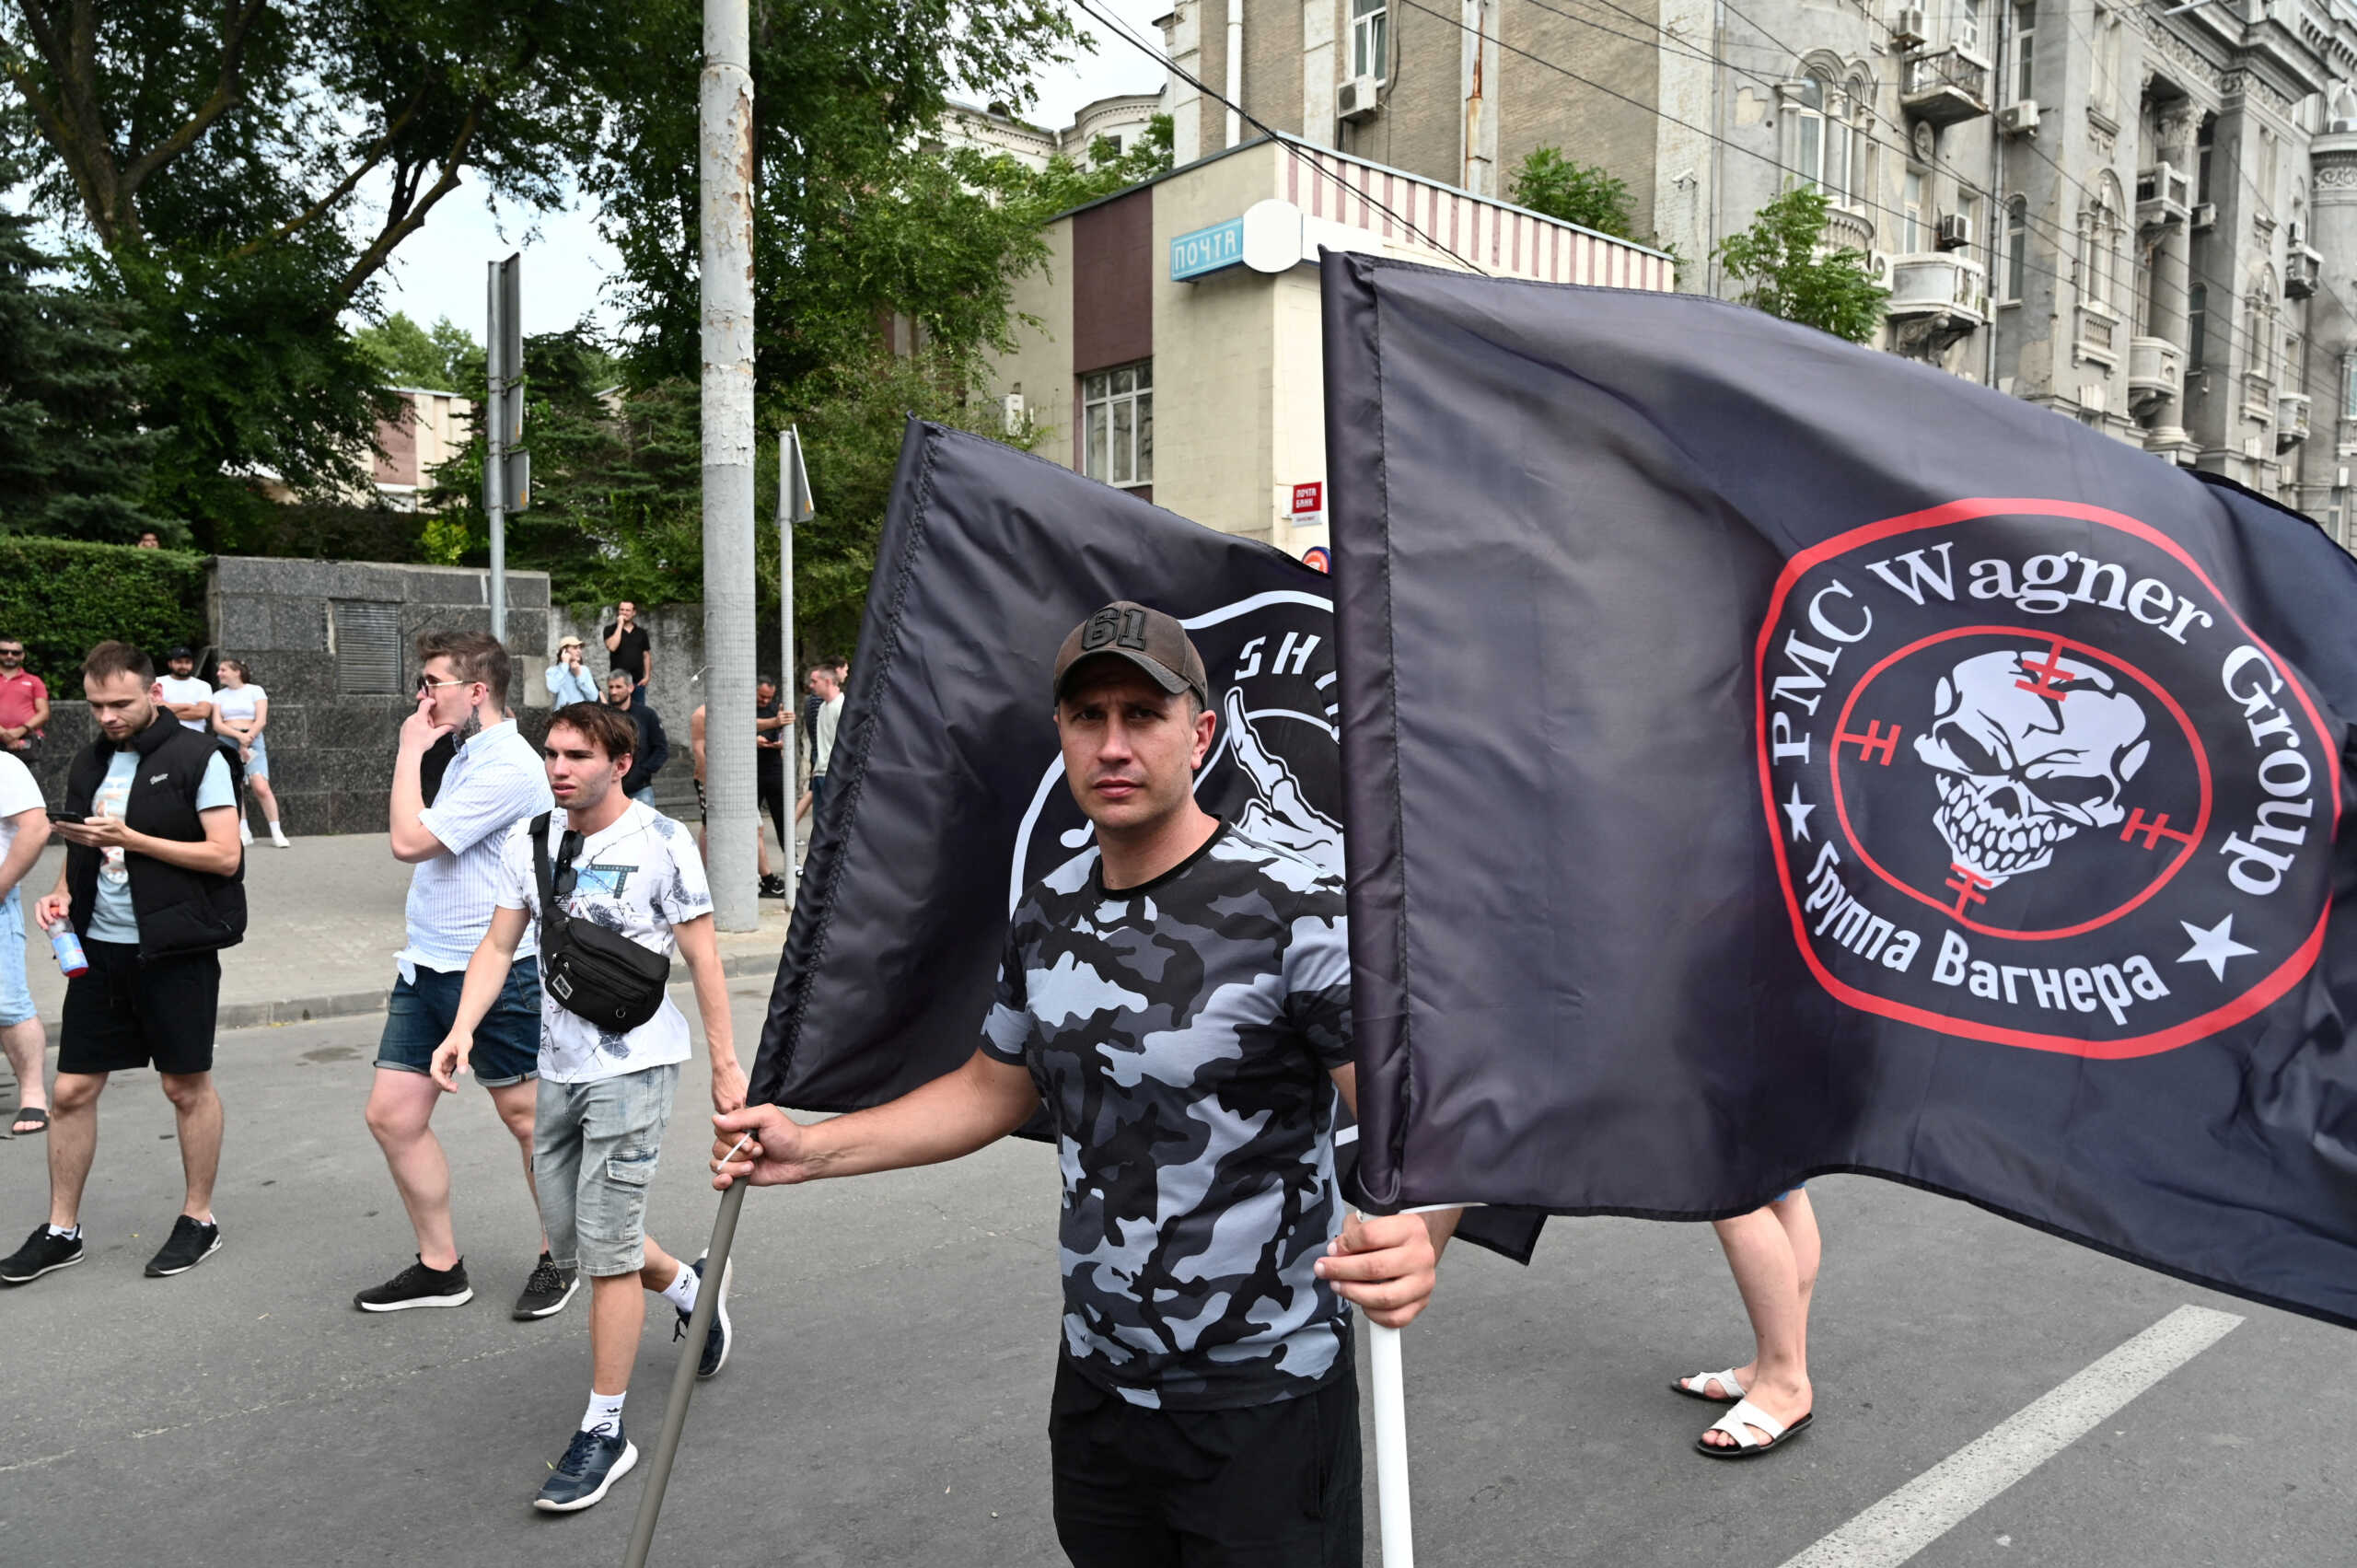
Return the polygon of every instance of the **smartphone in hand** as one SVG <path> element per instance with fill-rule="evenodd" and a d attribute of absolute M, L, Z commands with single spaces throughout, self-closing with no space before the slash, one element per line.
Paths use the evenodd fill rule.
<path fill-rule="evenodd" d="M 86 815 L 55 808 L 48 808 L 45 813 L 49 821 L 55 823 L 79 824 L 89 820 Z"/>

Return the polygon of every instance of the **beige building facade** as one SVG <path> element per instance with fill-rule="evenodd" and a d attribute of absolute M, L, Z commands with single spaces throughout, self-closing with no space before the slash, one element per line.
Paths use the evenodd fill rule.
<path fill-rule="evenodd" d="M 1181 166 L 1167 176 L 1060 216 L 1047 227 L 1048 262 L 1017 288 L 1018 347 L 994 362 L 994 387 L 1011 432 L 1028 433 L 1039 454 L 1222 530 L 1261 539 L 1297 555 L 1328 541 L 1319 248 L 1355 250 L 1455 268 L 1470 260 L 1493 275 L 1668 290 L 1674 272 L 1668 256 L 1371 162 L 1287 139 L 1260 138 Z"/>

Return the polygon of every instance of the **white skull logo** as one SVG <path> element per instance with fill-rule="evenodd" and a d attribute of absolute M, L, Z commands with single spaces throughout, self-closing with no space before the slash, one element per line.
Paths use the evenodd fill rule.
<path fill-rule="evenodd" d="M 2088 664 L 2066 659 L 2057 651 L 1991 652 L 1962 660 L 1938 683 L 1933 728 L 1914 743 L 1917 758 L 1936 771 L 1941 802 L 1934 821 L 1956 865 L 1994 884 L 2049 865 L 2054 847 L 2083 827 L 2109 828 L 2124 819 L 2119 797 L 2149 755 L 2145 715 L 2135 699 L 2119 690 L 2111 675 Z"/>

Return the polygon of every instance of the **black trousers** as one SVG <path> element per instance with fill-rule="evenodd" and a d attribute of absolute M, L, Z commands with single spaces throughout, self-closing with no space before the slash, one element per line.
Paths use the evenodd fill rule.
<path fill-rule="evenodd" d="M 1362 1467 L 1356 1377 L 1350 1367 L 1317 1391 L 1273 1404 L 1233 1410 L 1168 1411 L 1139 1407 L 1088 1382 L 1060 1356 L 1051 1416 L 1054 1516 L 1060 1541 L 1074 1568 L 1360 1568 L 1363 1560 Z"/>
<path fill-rule="evenodd" d="M 763 768 L 757 775 L 757 792 L 760 807 L 770 815 L 780 842 L 790 864 L 795 843 L 788 817 L 789 809 L 784 775 L 782 767 L 774 770 Z"/>

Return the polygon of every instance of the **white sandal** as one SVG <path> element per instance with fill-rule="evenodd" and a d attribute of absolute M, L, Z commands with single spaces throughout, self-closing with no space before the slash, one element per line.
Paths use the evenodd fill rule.
<path fill-rule="evenodd" d="M 1700 1373 L 1675 1380 L 1670 1386 L 1672 1390 L 1691 1399 L 1716 1404 L 1732 1404 L 1742 1399 L 1746 1392 L 1734 1369 L 1730 1368 L 1723 1371 Z M 1706 1392 L 1701 1386 L 1714 1381 L 1730 1393 L 1717 1395 Z"/>
<path fill-rule="evenodd" d="M 1713 1446 L 1698 1436 L 1694 1446 L 1706 1457 L 1724 1459 L 1749 1458 L 1762 1455 L 1808 1428 L 1813 1423 L 1813 1412 L 1805 1413 L 1788 1425 L 1780 1423 L 1747 1400 L 1738 1400 L 1728 1413 L 1706 1431 L 1721 1432 L 1734 1440 L 1732 1446 Z M 1754 1428 L 1767 1434 L 1764 1440 L 1753 1435 Z"/>

